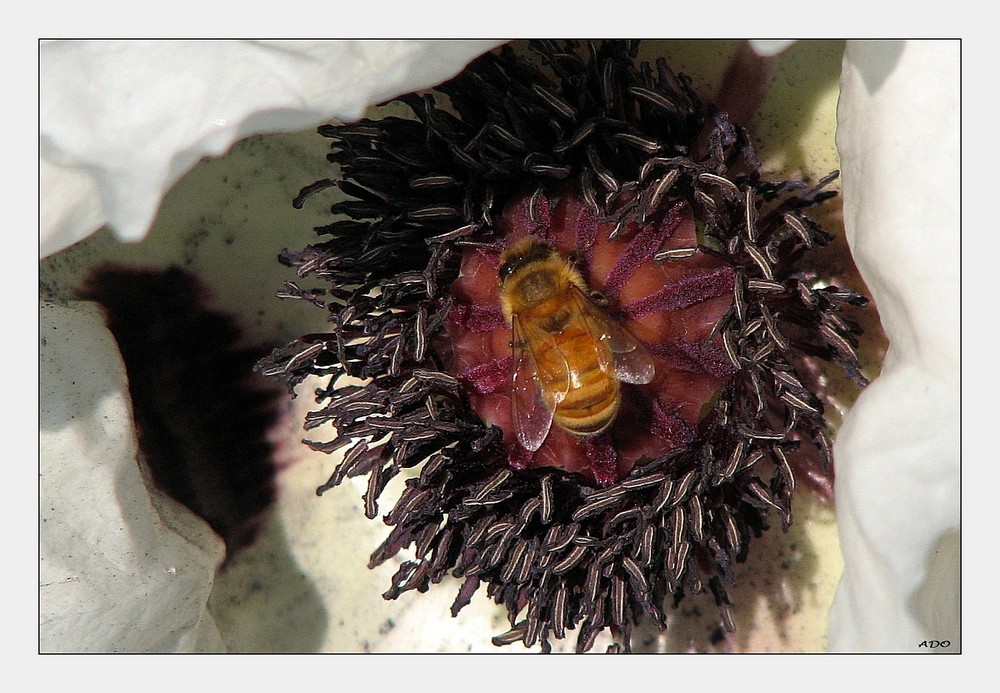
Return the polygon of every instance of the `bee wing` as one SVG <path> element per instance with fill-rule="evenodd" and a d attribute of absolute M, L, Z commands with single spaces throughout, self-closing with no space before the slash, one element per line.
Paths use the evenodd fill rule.
<path fill-rule="evenodd" d="M 547 436 L 553 420 L 555 408 L 564 398 L 569 389 L 568 366 L 564 367 L 566 386 L 549 390 L 539 387 L 536 374 L 535 357 L 531 350 L 534 343 L 531 339 L 548 339 L 548 336 L 530 335 L 526 334 L 527 328 L 517 315 L 513 315 L 513 357 L 512 414 L 516 436 L 523 447 L 533 452 L 539 449 Z"/>
<path fill-rule="evenodd" d="M 598 352 L 599 365 L 602 371 L 621 382 L 633 384 L 645 384 L 651 382 L 655 373 L 655 367 L 652 357 L 640 341 L 626 328 L 610 317 L 577 288 L 574 293 L 585 322 L 592 337 L 605 347 Z"/>

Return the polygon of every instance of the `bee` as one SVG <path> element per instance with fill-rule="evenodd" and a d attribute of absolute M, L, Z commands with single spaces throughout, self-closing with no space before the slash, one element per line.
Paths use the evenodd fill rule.
<path fill-rule="evenodd" d="M 582 437 L 595 435 L 610 427 L 620 409 L 620 383 L 646 384 L 654 377 L 654 363 L 647 350 L 628 330 L 606 314 L 595 302 L 579 270 L 550 245 L 530 235 L 514 243 L 502 252 L 499 262 L 500 302 L 505 319 L 513 332 L 512 413 L 517 439 L 526 450 L 538 451 L 547 436 L 553 421 L 570 434 Z"/>

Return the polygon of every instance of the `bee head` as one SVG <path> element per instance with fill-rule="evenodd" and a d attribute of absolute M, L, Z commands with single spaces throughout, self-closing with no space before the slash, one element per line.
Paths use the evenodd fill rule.
<path fill-rule="evenodd" d="M 501 281 L 505 281 L 518 270 L 530 264 L 547 259 L 557 252 L 546 243 L 533 236 L 528 236 L 515 242 L 501 253 L 498 274 Z"/>

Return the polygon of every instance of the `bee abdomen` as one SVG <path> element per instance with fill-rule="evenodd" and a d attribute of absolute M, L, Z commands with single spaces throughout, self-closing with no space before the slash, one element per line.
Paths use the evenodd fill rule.
<path fill-rule="evenodd" d="M 617 414 L 619 403 L 619 382 L 597 370 L 591 372 L 580 386 L 570 391 L 562 402 L 557 406 L 554 416 L 555 422 L 571 433 L 578 435 L 592 435 L 600 432 L 609 426 Z"/>

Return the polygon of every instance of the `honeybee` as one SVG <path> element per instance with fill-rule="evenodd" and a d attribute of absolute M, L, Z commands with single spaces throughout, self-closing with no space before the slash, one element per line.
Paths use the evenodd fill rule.
<path fill-rule="evenodd" d="M 650 354 L 633 335 L 596 305 L 580 272 L 554 248 L 539 239 L 529 236 L 514 243 L 502 252 L 499 260 L 500 300 L 502 311 L 513 332 L 512 414 L 517 439 L 524 448 L 537 452 L 547 436 L 553 421 L 569 433 L 581 437 L 599 434 L 611 425 L 620 407 L 620 383 L 645 384 L 653 379 L 655 368 Z"/>

